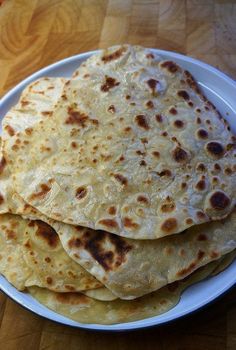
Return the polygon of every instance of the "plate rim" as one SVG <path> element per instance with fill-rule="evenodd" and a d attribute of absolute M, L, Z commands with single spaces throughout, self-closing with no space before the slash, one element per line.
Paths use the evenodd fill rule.
<path fill-rule="evenodd" d="M 49 313 L 47 316 L 38 311 L 35 310 L 32 306 L 24 304 L 17 299 L 17 294 L 8 293 L 7 289 L 0 284 L 0 289 L 9 297 L 21 306 L 34 313 L 49 320 L 65 325 L 77 328 L 100 331 L 128 331 L 149 328 L 162 325 L 171 322 L 200 310 L 221 297 L 231 288 L 236 284 L 236 280 L 225 284 L 223 288 L 198 304 L 184 310 L 177 315 L 170 315 L 164 320 L 158 321 L 159 315 L 136 321 L 116 324 L 112 325 L 92 324 L 81 323 L 74 321 L 69 318 L 64 316 L 66 318 L 70 321 L 76 322 L 76 324 L 69 324 L 59 320 L 57 320 L 49 314 L 53 311 L 47 308 Z M 0 100 L 0 109 L 3 107 L 5 103 L 21 90 L 32 81 L 48 73 L 50 77 L 50 71 L 71 63 L 88 58 L 93 54 L 97 53 L 102 50 L 92 50 L 65 58 L 40 69 L 28 76 L 3 95 Z M 232 89 L 236 89 L 236 82 L 229 76 L 220 70 L 202 61 L 195 58 L 172 51 L 162 50 L 154 48 L 150 48 L 154 53 L 164 56 L 168 56 L 173 59 L 177 58 L 193 64 L 199 67 L 211 72 L 219 78 L 224 80 L 227 83 L 231 85 Z M 147 324 L 141 324 L 144 319 Z M 12 286 L 16 293 L 18 291 Z M 134 324 L 134 322 L 139 322 L 139 324 Z M 54 311 L 54 313 L 61 315 Z M 32 298 L 37 301 L 33 296 Z M 235 262 L 235 268 L 236 266 L 236 260 Z"/>

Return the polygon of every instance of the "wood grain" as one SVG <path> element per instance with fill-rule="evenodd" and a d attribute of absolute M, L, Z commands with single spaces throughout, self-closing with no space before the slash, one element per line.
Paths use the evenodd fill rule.
<path fill-rule="evenodd" d="M 0 0 L 0 96 L 27 76 L 48 64 L 78 53 L 121 43 L 140 44 L 146 46 L 176 51 L 198 58 L 219 68 L 232 77 L 236 79 L 236 1 L 222 0 L 99 0 Z M 0 349 L 9 350 L 39 350 L 48 349 L 52 350 L 77 349 L 147 350 L 152 349 L 164 350 L 168 349 L 189 350 L 236 350 L 236 288 L 233 288 L 219 300 L 195 314 L 168 325 L 149 330 L 123 334 L 92 333 L 63 326 L 43 319 L 22 308 L 0 292 Z"/>

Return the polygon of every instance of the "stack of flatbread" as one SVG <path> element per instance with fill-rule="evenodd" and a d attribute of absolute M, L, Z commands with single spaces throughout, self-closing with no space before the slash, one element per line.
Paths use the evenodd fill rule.
<path fill-rule="evenodd" d="M 177 303 L 183 290 L 189 285 L 220 271 L 234 259 L 236 244 L 236 139 L 227 123 L 213 105 L 204 96 L 190 72 L 184 70 L 173 61 L 164 60 L 148 49 L 136 46 L 125 45 L 113 47 L 92 56 L 78 68 L 71 78 L 42 78 L 31 84 L 24 90 L 17 104 L 4 116 L 1 149 L 0 177 L 0 271 L 17 289 L 28 292 L 48 307 L 77 321 L 108 324 L 131 321 L 153 316 L 167 311 Z"/>

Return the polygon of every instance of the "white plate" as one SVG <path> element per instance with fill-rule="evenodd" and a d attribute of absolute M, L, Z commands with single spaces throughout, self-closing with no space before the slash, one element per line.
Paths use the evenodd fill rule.
<path fill-rule="evenodd" d="M 89 329 L 98 330 L 128 330 L 148 327 L 165 323 L 192 312 L 212 301 L 226 291 L 236 283 L 236 261 L 229 267 L 218 275 L 196 284 L 188 288 L 182 295 L 180 302 L 171 310 L 161 315 L 134 322 L 111 325 L 89 324 L 83 324 L 73 321 L 54 312 L 43 306 L 28 294 L 17 291 L 4 277 L 0 276 L 0 288 L 10 297 L 28 309 L 38 314 L 47 318 L 67 325 Z M 178 54 L 171 52 L 159 50 L 152 50 L 166 59 L 172 59 L 191 72 L 201 86 L 206 95 L 216 106 L 223 116 L 227 119 L 236 134 L 236 83 L 226 75 L 214 68 L 197 60 Z M 26 85 L 42 76 L 69 77 L 76 68 L 86 59 L 96 51 L 71 57 L 49 66 L 39 71 L 27 78 L 5 95 L 0 102 L 0 115 L 3 117 L 6 113 L 17 101 L 21 92 Z"/>

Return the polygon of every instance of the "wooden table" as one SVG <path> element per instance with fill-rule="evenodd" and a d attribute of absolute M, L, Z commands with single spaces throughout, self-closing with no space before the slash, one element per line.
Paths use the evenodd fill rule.
<path fill-rule="evenodd" d="M 176 51 L 196 57 L 221 69 L 232 77 L 236 78 L 236 1 L 218 0 L 172 0 L 56 0 L 0 0 L 0 96 L 27 76 L 48 64 L 78 53 L 119 43 L 130 43 Z M 149 330 L 123 334 L 109 334 L 88 332 L 67 327 L 45 320 L 23 309 L 0 292 L 0 349 L 8 350 L 67 349 L 90 349 L 134 350 L 144 349 L 215 350 L 236 349 L 236 288 L 233 288 L 219 300 L 195 314 L 168 325 Z"/>

